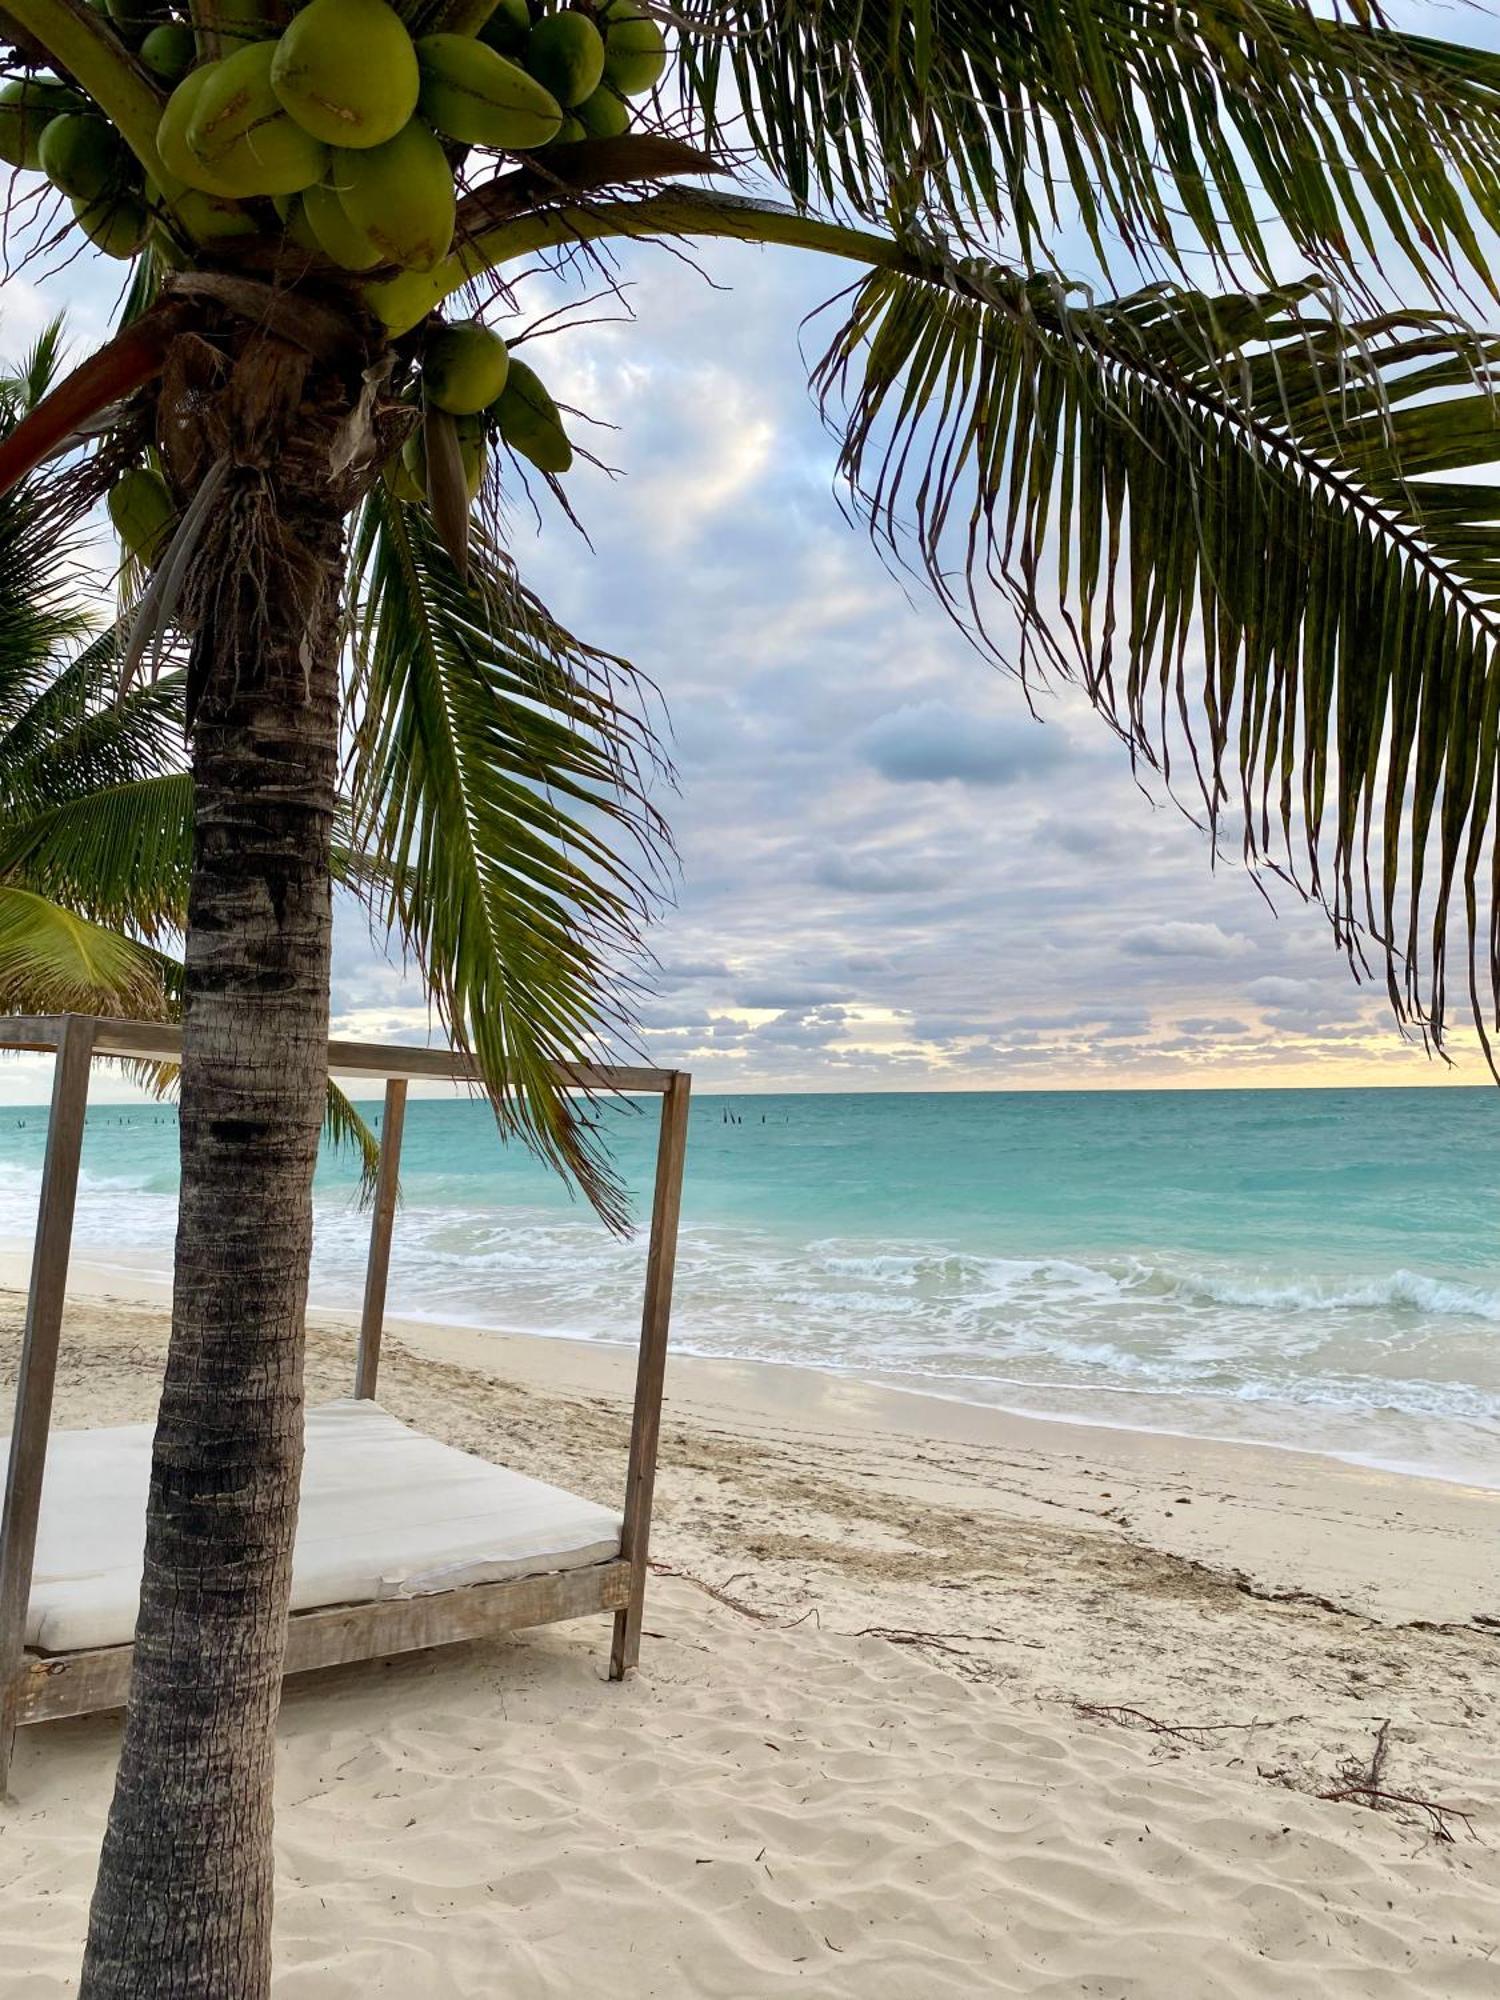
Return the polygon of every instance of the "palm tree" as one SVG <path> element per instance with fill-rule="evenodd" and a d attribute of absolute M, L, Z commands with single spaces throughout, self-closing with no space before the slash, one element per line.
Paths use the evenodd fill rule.
<path fill-rule="evenodd" d="M 605 269 L 603 245 L 726 239 L 797 246 L 855 267 L 815 376 L 854 506 L 897 564 L 917 564 L 981 646 L 1000 606 L 1019 623 L 1015 665 L 1075 678 L 1138 756 L 1189 772 L 1208 822 L 1322 899 L 1355 961 L 1383 957 L 1396 1012 L 1442 1042 L 1449 905 L 1468 934 L 1475 1016 L 1484 1032 L 1496 968 L 1489 869 L 1500 721 L 1493 491 L 1460 475 L 1494 453 L 1493 343 L 1468 322 L 1495 290 L 1483 245 L 1500 216 L 1500 59 L 1279 0 L 651 0 L 531 0 L 356 0 L 268 0 L 243 14 L 192 0 L 191 73 L 168 102 L 137 11 L 72 0 L 7 0 L 20 66 L 50 65 L 80 97 L 15 95 L 0 121 L 24 155 L 35 119 L 103 115 L 123 151 L 48 126 L 42 160 L 74 189 L 84 229 L 137 261 L 120 332 L 0 444 L 0 481 L 53 454 L 52 507 L 84 507 L 131 466 L 159 473 L 169 509 L 124 664 L 132 672 L 158 626 L 185 632 L 195 818 L 185 968 L 181 1210 L 170 1362 L 159 1424 L 131 1701 L 84 1966 L 85 1995 L 264 1996 L 269 1978 L 270 1775 L 300 1449 L 301 1333 L 328 992 L 330 871 L 341 716 L 355 702 L 354 821 L 383 859 L 393 919 L 421 955 L 451 1034 L 474 1049 L 501 1115 L 618 1212 L 583 1116 L 545 1068 L 597 1005 L 638 894 L 604 836 L 646 830 L 607 663 L 559 629 L 511 573 L 490 501 L 471 519 L 467 488 L 497 438 L 555 480 L 570 454 L 544 392 L 518 374 L 481 413 L 453 407 L 451 300 L 515 328 L 515 268 L 538 254 Z M 570 840 L 543 823 L 534 773 L 566 732 Z M 673 42 L 668 81 L 630 112 L 617 96 L 657 80 L 656 15 Z M 530 66 L 530 82 L 479 58 L 478 32 Z M 1092 289 L 1067 281 L 1070 254 L 1092 266 Z M 780 199 L 724 189 L 769 176 Z"/>
<path fill-rule="evenodd" d="M 180 1014 L 183 966 L 172 947 L 185 929 L 192 837 L 191 783 L 184 751 L 184 675 L 179 665 L 120 694 L 117 683 L 124 633 L 117 623 L 95 635 L 76 595 L 81 561 L 58 549 L 34 494 L 23 487 L 0 510 L 0 1010 L 39 1013 L 71 1011 L 162 1019 Z M 18 373 L 0 380 L 0 438 L 50 387 L 60 358 L 61 320 L 43 331 Z M 359 1156 L 364 1191 L 373 1191 L 379 1140 L 333 1078 L 327 1080 L 324 1136 Z M 379 869 L 347 844 L 347 809 L 334 853 L 335 879 L 366 894 L 380 883 Z M 176 1090 L 176 1064 L 125 1063 L 136 1081 L 160 1095 Z"/>
<path fill-rule="evenodd" d="M 33 480 L 0 501 L 0 1008 L 30 1012 L 74 1010 L 159 1017 L 175 1010 L 181 991 L 181 962 L 164 946 L 183 930 L 191 862 L 191 797 L 183 741 L 183 674 L 177 667 L 118 696 L 119 628 L 99 632 L 82 599 L 84 549 L 61 546 Z M 46 327 L 15 374 L 0 379 L 0 441 L 9 436 L 52 387 L 61 363 L 63 327 L 59 319 Z"/>

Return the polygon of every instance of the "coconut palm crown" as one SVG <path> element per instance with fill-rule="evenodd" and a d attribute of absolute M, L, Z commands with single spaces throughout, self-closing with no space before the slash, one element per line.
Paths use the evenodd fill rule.
<path fill-rule="evenodd" d="M 545 381 L 518 354 L 517 270 L 540 255 L 583 270 L 610 245 L 728 240 L 796 246 L 851 269 L 814 376 L 850 498 L 894 563 L 924 567 L 946 609 L 1025 672 L 1072 677 L 1118 733 L 1263 862 L 1323 901 L 1357 965 L 1382 960 L 1397 1014 L 1442 1041 L 1449 932 L 1467 935 L 1471 1011 L 1485 1034 L 1497 1007 L 1492 830 L 1500 733 L 1495 489 L 1473 475 L 1495 450 L 1490 243 L 1500 215 L 1500 59 L 1389 29 L 1369 5 L 1329 19 L 1296 0 L 672 0 L 309 0 L 8 2 L 14 77 L 0 101 L 0 148 L 64 193 L 66 225 L 133 266 L 120 331 L 0 443 L 0 484 L 47 466 L 59 513 L 106 495 L 143 582 L 119 668 L 129 686 L 173 632 L 185 643 L 194 822 L 184 985 L 183 1182 L 171 1353 L 160 1419 L 131 1702 L 90 1930 L 84 1995 L 264 1996 L 269 1984 L 270 1774 L 301 1443 L 301 1329 L 328 994 L 330 892 L 341 726 L 363 745 L 352 809 L 451 1033 L 475 1052 L 501 1116 L 610 1200 L 582 1115 L 551 1067 L 608 1004 L 610 948 L 630 934 L 640 882 L 610 841 L 651 835 L 614 665 L 563 631 L 519 584 L 503 546 L 495 495 L 524 465 L 561 491 L 575 447 Z M 553 784 L 573 808 L 571 837 L 539 818 Z"/>
<path fill-rule="evenodd" d="M 60 545 L 34 478 L 0 498 L 0 915 L 0 1009 L 38 1014 L 68 1011 L 175 1019 L 181 1008 L 182 966 L 177 948 L 186 925 L 192 862 L 192 787 L 184 749 L 185 676 L 176 645 L 161 671 L 121 689 L 120 668 L 129 622 L 102 622 L 84 607 L 85 548 Z M 559 799 L 576 764 L 591 762 L 599 735 L 586 686 L 571 688 L 564 664 L 549 693 L 538 674 L 527 705 L 496 703 L 494 721 L 507 754 L 531 765 L 539 794 L 532 820 L 559 850 L 580 845 L 580 831 Z M 433 912 L 409 905 L 430 878 L 413 873 L 397 897 L 376 853 L 353 838 L 353 810 L 343 798 L 333 848 L 333 879 L 364 907 L 376 943 L 386 947 L 433 921 Z M 59 372 L 64 329 L 60 319 L 46 327 L 14 376 L 0 379 L 0 440 L 39 402 Z M 324 1137 L 358 1158 L 365 1194 L 373 1191 L 379 1140 L 333 1077 L 328 1078 Z M 509 964 L 510 933 L 485 927 L 472 942 L 471 953 L 500 987 L 526 979 L 527 963 Z M 536 878 L 535 853 L 511 842 L 516 896 L 550 894 L 553 862 Z M 354 735 L 344 775 L 355 792 L 367 790 L 370 734 Z M 175 1089 L 177 1065 L 130 1063 L 132 1077 L 160 1095 Z M 626 710 L 621 727 L 606 721 L 602 735 L 618 735 L 622 755 L 650 738 Z M 587 966 L 590 950 L 570 914 L 557 939 Z M 602 1008 L 580 1027 L 579 1046 L 607 1020 Z M 551 735 L 538 738 L 538 709 L 550 709 Z M 590 727 L 582 731 L 567 720 L 572 711 L 589 713 Z M 622 899 L 619 920 L 628 927 L 631 912 Z"/>

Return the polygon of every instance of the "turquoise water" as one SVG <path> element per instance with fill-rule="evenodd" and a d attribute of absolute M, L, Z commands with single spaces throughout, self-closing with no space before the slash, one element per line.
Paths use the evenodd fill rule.
<path fill-rule="evenodd" d="M 693 1105 L 674 1340 L 678 1350 L 812 1366 L 962 1399 L 1107 1423 L 1335 1450 L 1358 1458 L 1500 1485 L 1500 1094 L 1486 1088 L 1400 1091 L 850 1095 L 700 1098 Z M 590 1339 L 631 1341 L 639 1306 L 643 1246 L 613 1240 L 520 1150 L 500 1147 L 487 1109 L 471 1102 L 417 1101 L 409 1107 L 390 1304 L 394 1313 Z M 174 1209 L 175 1121 L 159 1108 L 99 1106 L 90 1117 L 76 1240 L 82 1254 L 168 1268 Z M 344 1163 L 320 1167 L 313 1300 L 348 1307 L 359 1300 L 366 1230 Z M 20 1238 L 37 1183 L 46 1115 L 34 1107 L 0 1113 L 1 1235 Z M 606 1108 L 602 1121 L 621 1172 L 642 1195 L 648 1185 L 656 1106 Z"/>

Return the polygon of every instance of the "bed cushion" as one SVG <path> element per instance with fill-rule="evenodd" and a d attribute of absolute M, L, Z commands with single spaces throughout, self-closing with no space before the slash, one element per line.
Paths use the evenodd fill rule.
<path fill-rule="evenodd" d="M 401 1423 L 373 1402 L 347 1399 L 309 1409 L 292 1590 L 292 1610 L 440 1592 L 472 1584 L 576 1568 L 610 1559 L 620 1552 L 620 1517 L 604 1507 L 440 1443 Z M 56 1431 L 50 1436 L 25 1642 L 50 1653 L 128 1643 L 133 1637 L 140 1583 L 152 1425 L 133 1425 L 84 1431 Z"/>

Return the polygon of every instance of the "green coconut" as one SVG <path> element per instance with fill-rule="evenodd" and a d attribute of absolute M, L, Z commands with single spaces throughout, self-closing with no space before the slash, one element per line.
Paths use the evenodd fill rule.
<path fill-rule="evenodd" d="M 561 145 L 575 144 L 585 140 L 589 135 L 578 115 L 569 113 L 564 118 L 553 143 Z"/>
<path fill-rule="evenodd" d="M 236 191 L 221 183 L 188 144 L 188 128 L 195 115 L 200 97 L 222 65 L 213 63 L 191 71 L 170 95 L 156 133 L 157 151 L 168 174 L 187 187 L 218 196 L 232 196 Z"/>
<path fill-rule="evenodd" d="M 346 270 L 362 272 L 383 262 L 383 253 L 367 234 L 351 222 L 334 187 L 325 182 L 306 189 L 301 198 L 305 220 L 319 248 L 333 262 Z"/>
<path fill-rule="evenodd" d="M 279 45 L 270 41 L 243 46 L 214 67 L 210 80 L 199 95 L 186 129 L 187 146 L 223 189 L 238 197 L 296 193 L 322 178 L 328 163 L 327 148 L 286 113 L 270 81 Z"/>
<path fill-rule="evenodd" d="M 115 193 L 93 202 L 76 200 L 72 203 L 75 219 L 84 233 L 95 246 L 109 256 L 123 260 L 131 258 L 142 248 L 150 232 L 152 218 L 143 200 L 132 193 Z"/>
<path fill-rule="evenodd" d="M 392 140 L 408 123 L 416 107 L 420 81 L 415 50 L 402 20 L 384 0 L 311 0 L 281 36 L 270 81 L 286 111 L 312 136 L 341 149 L 371 149 Z"/>
<path fill-rule="evenodd" d="M 452 174 L 441 144 L 427 126 L 413 119 L 393 138 L 379 146 L 334 154 L 329 177 L 350 223 L 373 242 L 383 259 L 419 271 L 429 271 L 445 257 L 452 243 L 456 208 Z"/>
<path fill-rule="evenodd" d="M 532 32 L 532 12 L 524 0 L 498 0 L 498 5 L 480 29 L 480 39 L 502 56 L 513 56 L 519 61 Z"/>
<path fill-rule="evenodd" d="M 303 193 L 275 197 L 273 203 L 283 226 L 283 232 L 288 242 L 314 255 L 321 254 L 321 246 L 307 218 Z"/>
<path fill-rule="evenodd" d="M 418 106 L 421 115 L 442 134 L 459 142 L 504 150 L 527 150 L 547 144 L 556 134 L 562 120 L 561 106 L 548 90 L 519 66 L 473 37 L 439 32 L 419 39 L 415 46 L 421 79 Z"/>
<path fill-rule="evenodd" d="M 565 432 L 557 406 L 535 372 L 525 363 L 511 358 L 505 389 L 491 408 L 501 436 L 508 445 L 546 473 L 561 474 L 570 470 L 574 452 Z"/>
<path fill-rule="evenodd" d="M 258 228 L 254 215 L 240 203 L 232 198 L 195 188 L 186 188 L 169 201 L 172 216 L 195 242 L 204 245 L 257 234 Z"/>
<path fill-rule="evenodd" d="M 526 0 L 499 0 L 494 10 L 478 32 L 481 39 L 500 54 L 517 59 L 523 55 L 531 30 L 531 14 Z"/>
<path fill-rule="evenodd" d="M 479 321 L 465 321 L 442 328 L 428 343 L 422 355 L 422 376 L 424 395 L 429 403 L 457 417 L 476 414 L 494 402 L 504 389 L 509 365 L 509 352 L 503 340 Z"/>
<path fill-rule="evenodd" d="M 641 96 L 654 88 L 666 67 L 667 48 L 661 27 L 630 0 L 609 0 L 601 12 L 605 50 L 603 75 L 623 96 Z"/>
<path fill-rule="evenodd" d="M 603 77 L 605 49 L 603 39 L 593 22 L 580 13 L 566 11 L 545 17 L 533 29 L 525 51 L 525 65 L 530 74 L 545 86 L 564 109 L 575 107 L 594 92 Z"/>
<path fill-rule="evenodd" d="M 386 474 L 393 497 L 409 504 L 423 504 L 426 499 L 425 485 L 421 484 L 407 463 L 404 452 L 395 455 L 386 467 Z"/>
<path fill-rule="evenodd" d="M 167 8 L 164 4 L 153 4 L 153 0 L 104 0 L 104 11 L 118 31 L 122 40 L 132 47 L 137 46 L 152 27 L 166 20 Z"/>
<path fill-rule="evenodd" d="M 177 518 L 178 510 L 163 479 L 148 467 L 140 466 L 127 471 L 111 489 L 107 497 L 107 508 L 118 535 L 129 553 L 149 567 L 155 563 L 164 549 Z"/>
<path fill-rule="evenodd" d="M 0 88 L 0 158 L 10 165 L 35 170 L 40 167 L 39 148 L 43 131 L 60 115 L 83 113 L 87 104 L 78 93 L 52 78 L 31 77 L 12 81 Z"/>
<path fill-rule="evenodd" d="M 50 181 L 65 194 L 85 202 L 95 202 L 113 190 L 125 188 L 133 159 L 115 129 L 105 119 L 86 114 L 66 113 L 50 122 L 43 132 L 38 149 L 39 165 Z"/>
<path fill-rule="evenodd" d="M 430 272 L 406 270 L 393 277 L 378 280 L 365 286 L 363 294 L 365 302 L 392 334 L 398 336 L 412 329 L 443 301 L 449 290 L 446 272 L 440 268 Z"/>
<path fill-rule="evenodd" d="M 196 37 L 192 28 L 182 23 L 167 23 L 156 26 L 145 37 L 138 52 L 142 61 L 156 76 L 174 84 L 187 75 L 197 59 Z"/>
<path fill-rule="evenodd" d="M 621 136 L 630 128 L 630 109 L 617 91 L 605 82 L 576 108 L 573 117 L 588 138 L 607 139 Z"/>

